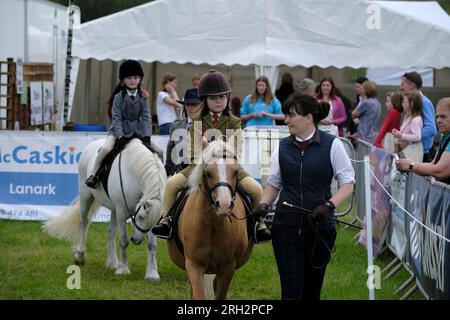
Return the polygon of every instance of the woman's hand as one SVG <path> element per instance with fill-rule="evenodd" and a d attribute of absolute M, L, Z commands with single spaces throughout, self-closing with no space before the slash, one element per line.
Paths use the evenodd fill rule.
<path fill-rule="evenodd" d="M 169 81 L 168 83 L 165 84 L 164 87 L 166 91 L 170 94 L 174 91 L 174 89 L 171 85 Z"/>
<path fill-rule="evenodd" d="M 405 172 L 409 171 L 409 167 L 412 162 L 411 160 L 407 159 L 401 159 L 397 160 L 395 164 L 396 164 L 396 168 L 401 172 Z"/>
<path fill-rule="evenodd" d="M 333 124 L 333 122 L 329 120 L 325 119 L 324 119 L 319 122 L 324 125 L 329 125 Z"/>
<path fill-rule="evenodd" d="M 393 129 L 392 131 L 392 135 L 393 134 L 395 138 L 401 139 L 402 134 L 401 134 L 399 130 L 395 129 Z"/>

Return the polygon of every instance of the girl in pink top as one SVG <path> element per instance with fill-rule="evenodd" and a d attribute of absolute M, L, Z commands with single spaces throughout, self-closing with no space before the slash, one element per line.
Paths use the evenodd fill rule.
<path fill-rule="evenodd" d="M 325 119 L 321 120 L 320 125 L 326 126 L 330 126 L 334 125 L 338 127 L 339 136 L 343 136 L 342 128 L 345 123 L 347 118 L 344 104 L 341 98 L 336 95 L 334 80 L 330 77 L 324 77 L 320 83 L 318 90 L 317 99 L 320 101 L 327 101 L 330 105 L 330 113 Z"/>
<path fill-rule="evenodd" d="M 400 130 L 401 114 L 403 111 L 403 106 L 402 106 L 404 95 L 400 92 L 393 92 L 395 93 L 390 93 L 386 96 L 386 100 L 385 105 L 387 109 L 387 113 L 385 117 L 376 139 L 375 146 L 379 148 L 383 148 L 382 143 L 386 133 L 390 133 L 394 129 Z"/>
<path fill-rule="evenodd" d="M 404 96 L 402 105 L 406 115 L 401 125 L 400 131 L 396 129 L 393 129 L 392 132 L 395 138 L 399 139 L 399 143 L 401 148 L 405 148 L 408 144 L 415 143 L 421 143 L 421 130 L 423 126 L 423 121 L 421 116 L 422 110 L 422 99 L 419 93 L 409 93 Z"/>

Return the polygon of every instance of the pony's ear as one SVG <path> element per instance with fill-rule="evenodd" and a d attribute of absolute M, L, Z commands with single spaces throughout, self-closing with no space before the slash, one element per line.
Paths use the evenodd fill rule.
<path fill-rule="evenodd" d="M 206 137 L 204 135 L 202 138 L 202 145 L 204 149 L 209 145 L 209 143 Z"/>
<path fill-rule="evenodd" d="M 234 134 L 232 135 L 228 138 L 228 144 L 230 144 L 235 151 L 237 144 L 237 138 Z"/>

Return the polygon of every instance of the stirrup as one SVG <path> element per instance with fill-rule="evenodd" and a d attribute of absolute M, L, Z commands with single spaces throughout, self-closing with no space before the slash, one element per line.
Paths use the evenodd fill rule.
<path fill-rule="evenodd" d="M 264 222 L 256 222 L 254 228 L 254 240 L 255 244 L 259 244 L 271 241 L 272 237 L 270 231 L 266 225 L 265 226 Z M 258 228 L 260 224 L 263 224 L 265 227 L 258 230 Z M 258 236 L 258 231 L 262 232 L 263 233 Z"/>
<path fill-rule="evenodd" d="M 164 217 L 163 215 L 160 219 L 158 224 L 152 228 L 151 232 L 157 237 L 164 239 L 170 239 L 172 235 L 172 219 L 170 216 L 166 216 L 167 220 L 168 220 L 167 223 L 162 222 L 162 221 Z M 167 233 L 167 229 L 169 229 L 168 234 Z"/>

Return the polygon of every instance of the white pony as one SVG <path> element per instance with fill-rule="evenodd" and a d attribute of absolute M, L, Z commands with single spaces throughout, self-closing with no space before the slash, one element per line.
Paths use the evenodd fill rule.
<path fill-rule="evenodd" d="M 98 150 L 103 145 L 104 139 L 91 142 L 84 150 L 80 159 L 79 167 L 79 195 L 67 209 L 59 216 L 45 222 L 43 229 L 52 236 L 62 239 L 71 240 L 76 244 L 75 251 L 75 263 L 82 266 L 85 262 L 87 230 L 90 219 L 101 205 L 111 210 L 111 217 L 108 232 L 108 255 L 105 267 L 115 269 L 115 274 L 121 275 L 130 273 L 126 257 L 126 249 L 129 243 L 126 231 L 126 220 L 132 216 L 135 224 L 130 240 L 135 244 L 139 244 L 145 239 L 145 233 L 153 227 L 159 221 L 162 195 L 165 184 L 167 178 L 163 164 L 157 155 L 150 152 L 137 138 L 130 141 L 120 155 L 115 158 L 109 175 L 108 188 L 109 198 L 105 192 L 103 186 L 100 181 L 95 189 L 90 189 L 85 184 L 85 180 L 92 172 Z M 160 281 L 156 260 L 157 241 L 155 236 L 149 231 L 147 246 L 147 266 L 145 279 L 152 281 Z M 115 242 L 117 226 L 119 231 L 119 243 L 121 250 L 120 260 L 118 259 Z"/>

